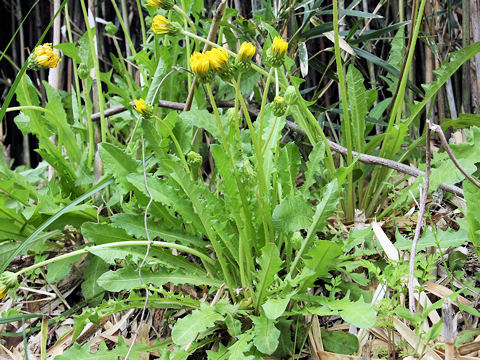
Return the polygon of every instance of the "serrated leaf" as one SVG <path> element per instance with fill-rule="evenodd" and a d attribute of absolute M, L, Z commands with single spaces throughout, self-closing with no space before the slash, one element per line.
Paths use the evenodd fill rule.
<path fill-rule="evenodd" d="M 190 314 L 178 320 L 172 330 L 172 340 L 176 345 L 183 346 L 195 340 L 199 334 L 214 326 L 216 321 L 220 321 L 224 318 L 220 314 L 215 311 L 214 308 L 205 303 L 201 303 L 199 310 L 195 310 Z"/>
<path fill-rule="evenodd" d="M 91 222 L 87 222 L 82 225 L 81 229 L 82 235 L 92 243 L 98 245 L 114 242 L 131 241 L 135 239 L 128 235 L 126 231 L 120 228 L 117 228 L 110 224 L 95 223 Z"/>
<path fill-rule="evenodd" d="M 193 110 L 189 111 L 180 113 L 180 118 L 194 126 L 198 128 L 202 128 L 209 132 L 220 144 L 222 141 L 221 136 L 215 116 L 211 113 L 206 110 Z M 228 133 L 227 129 L 224 129 L 226 134 Z"/>
<path fill-rule="evenodd" d="M 276 297 L 268 299 L 262 306 L 266 317 L 271 320 L 275 320 L 281 316 L 282 316 L 290 300 L 294 293 L 293 292 L 286 295 L 280 297 Z"/>
<path fill-rule="evenodd" d="M 270 320 L 263 316 L 255 317 L 257 316 L 250 316 L 254 324 L 253 330 L 254 336 L 253 343 L 258 350 L 264 354 L 270 355 L 277 349 L 279 342 L 280 332 L 275 326 L 275 322 L 272 320 Z"/>
<path fill-rule="evenodd" d="M 313 209 L 311 205 L 309 205 L 301 195 L 297 195 L 288 197 L 282 200 L 282 202 L 275 207 L 272 217 L 272 223 L 276 230 L 282 232 L 292 232 L 306 228 L 311 224 L 313 213 Z"/>
<path fill-rule="evenodd" d="M 95 256 L 91 258 L 88 266 L 84 273 L 84 281 L 81 286 L 82 293 L 86 300 L 91 300 L 103 293 L 105 291 L 97 283 L 97 279 L 104 273 L 108 270 L 109 266 L 107 263 L 100 258 Z"/>
<path fill-rule="evenodd" d="M 286 195 L 295 193 L 296 186 L 295 179 L 297 175 L 299 170 L 299 166 L 301 162 L 301 156 L 297 146 L 294 142 L 287 143 L 287 145 L 280 149 L 280 152 L 278 162 L 278 167 L 279 181 L 282 186 L 282 192 Z"/>
<path fill-rule="evenodd" d="M 204 285 L 219 287 L 223 284 L 221 282 L 204 276 L 197 276 L 194 274 L 186 274 L 179 271 L 168 272 L 163 269 L 159 269 L 154 272 L 147 269 L 142 269 L 142 278 L 145 284 L 152 284 L 158 287 L 160 287 L 167 283 L 171 283 L 175 285 L 181 284 Z M 100 276 L 97 281 L 98 285 L 107 291 L 118 292 L 124 290 L 131 290 L 143 286 L 139 278 L 138 271 L 130 268 L 123 268 L 116 271 L 109 271 Z"/>
<path fill-rule="evenodd" d="M 257 259 L 260 269 L 257 274 L 258 283 L 259 285 L 257 288 L 257 301 L 260 305 L 265 295 L 265 290 L 272 284 L 274 280 L 274 276 L 279 272 L 281 268 L 283 263 L 281 259 L 279 250 L 274 243 L 267 243 L 261 250 L 261 256 Z"/>
<path fill-rule="evenodd" d="M 313 271 L 315 273 L 316 277 L 320 277 L 328 275 L 328 271 L 335 265 L 336 260 L 339 256 L 343 254 L 341 247 L 335 243 L 331 241 L 325 240 L 317 240 L 312 248 L 305 256 L 304 262 L 306 267 Z"/>
<path fill-rule="evenodd" d="M 353 146 L 354 149 L 359 152 L 363 152 L 365 145 L 365 129 L 366 131 L 365 119 L 368 112 L 368 100 L 367 91 L 364 85 L 364 79 L 360 71 L 356 69 L 353 65 L 350 65 L 347 72 L 346 77 L 348 96 L 348 104 L 351 114 L 351 127 Z"/>
<path fill-rule="evenodd" d="M 208 244 L 200 238 L 201 237 L 183 232 L 179 230 L 172 230 L 168 229 L 162 224 L 158 222 L 154 222 L 152 219 L 148 219 L 147 223 L 149 234 L 151 239 L 154 239 L 158 237 L 163 240 L 171 242 L 176 242 L 187 245 L 193 245 L 202 248 Z M 134 236 L 138 239 L 147 239 L 144 222 L 144 215 L 140 215 L 123 213 L 119 213 L 111 217 L 114 227 L 124 229 L 129 235 Z"/>
<path fill-rule="evenodd" d="M 128 188 L 128 183 L 126 180 L 127 175 L 131 174 L 136 172 L 137 166 L 137 161 L 130 156 L 126 154 L 123 150 L 116 146 L 108 143 L 100 143 L 98 146 L 98 150 L 101 158 L 103 162 L 106 172 L 112 174 L 116 179 L 124 188 Z"/>
<path fill-rule="evenodd" d="M 229 356 L 230 354 L 229 360 L 243 360 L 247 358 L 245 355 L 251 348 L 253 344 L 252 339 L 254 335 L 253 331 L 250 329 L 241 335 L 237 337 L 237 341 L 234 342 L 229 348 Z"/>
<path fill-rule="evenodd" d="M 49 284 L 54 284 L 63 279 L 71 270 L 74 263 L 81 259 L 82 254 L 74 256 L 68 258 L 51 263 L 48 267 L 47 275 L 46 279 Z"/>
<path fill-rule="evenodd" d="M 362 298 L 355 302 L 349 302 L 344 305 L 340 314 L 343 320 L 356 326 L 360 328 L 370 328 L 374 326 L 376 322 L 376 317 L 374 309 L 370 303 L 365 303 Z"/>
<path fill-rule="evenodd" d="M 305 173 L 305 180 L 301 190 L 306 197 L 310 192 L 310 188 L 315 182 L 315 176 L 320 175 L 322 171 L 321 171 L 325 154 L 325 142 L 320 142 L 315 144 L 313 149 L 309 156 L 308 160 L 306 164 L 307 169 Z"/>

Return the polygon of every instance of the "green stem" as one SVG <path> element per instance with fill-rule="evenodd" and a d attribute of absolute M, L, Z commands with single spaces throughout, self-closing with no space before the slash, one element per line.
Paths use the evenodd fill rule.
<path fill-rule="evenodd" d="M 72 64 L 74 76 L 77 101 L 79 108 L 81 105 L 81 94 L 80 83 L 79 78 L 77 72 L 77 63 L 73 57 L 72 59 Z M 70 21 L 68 8 L 69 8 L 67 3 L 65 6 L 65 20 L 67 31 L 68 38 L 69 42 L 73 43 L 73 39 Z"/>
<path fill-rule="evenodd" d="M 185 9 L 184 0 L 181 0 L 181 2 L 182 8 L 176 5 L 174 5 L 173 9 L 179 13 L 181 15 L 182 15 L 194 33 L 196 32 L 196 27 L 195 25 L 190 18 L 186 13 L 184 9 Z"/>
<path fill-rule="evenodd" d="M 85 0 L 81 0 L 81 5 L 84 17 L 84 20 L 87 25 L 87 34 L 89 42 L 90 50 L 93 59 L 94 65 L 95 74 L 97 83 L 97 93 L 99 105 L 100 115 L 101 141 L 106 143 L 107 126 L 104 111 L 105 106 L 104 101 L 103 92 L 102 94 L 101 76 L 99 64 L 99 60 L 95 50 L 96 48 L 93 39 L 93 34 L 89 24 L 88 16 L 85 4 Z"/>
<path fill-rule="evenodd" d="M 190 174 L 190 170 L 187 162 L 185 158 L 185 156 L 179 143 L 171 128 L 166 121 L 163 120 L 156 116 L 155 115 L 155 119 L 159 121 L 161 125 L 162 125 L 166 128 L 168 133 L 174 143 L 175 146 L 184 166 L 187 173 Z"/>
<path fill-rule="evenodd" d="M 224 131 L 222 122 L 218 110 L 210 85 L 207 82 L 206 86 L 207 92 L 215 115 L 225 151 L 228 156 L 230 164 L 237 186 L 242 206 L 242 215 L 248 231 L 248 238 L 242 237 L 239 239 L 244 241 L 238 245 L 244 249 L 243 255 L 244 259 L 239 259 L 239 261 L 246 261 L 247 265 L 246 269 L 251 269 L 241 276 L 241 280 L 242 278 L 247 282 L 241 286 L 248 286 L 250 283 L 252 266 L 250 263 L 252 258 L 251 249 L 251 242 L 256 239 L 255 232 L 253 228 L 248 199 L 244 189 L 244 186 L 239 179 L 232 153 L 230 149 L 228 141 Z"/>
<path fill-rule="evenodd" d="M 146 42 L 146 33 L 145 24 L 142 7 L 140 1 L 141 0 L 136 0 L 137 8 L 139 16 L 140 24 L 141 26 L 142 40 L 145 45 Z"/>
<path fill-rule="evenodd" d="M 233 80 L 234 85 L 236 90 L 236 96 L 240 101 L 243 111 L 245 117 L 249 128 L 250 133 L 256 156 L 256 165 L 258 180 L 259 187 L 263 196 L 261 201 L 264 201 L 265 206 L 262 208 L 267 212 L 263 215 L 268 220 L 263 222 L 264 229 L 266 234 L 270 234 L 269 238 L 273 239 L 273 231 L 270 226 L 271 222 L 271 218 L 270 207 L 268 201 L 268 187 L 266 183 L 266 179 L 263 167 L 263 161 L 261 147 L 259 147 L 259 141 L 257 141 L 257 135 L 253 126 L 250 116 L 249 112 L 242 94 L 240 90 L 240 83 Z M 266 238 L 265 241 L 269 241 Z"/>
<path fill-rule="evenodd" d="M 348 108 L 347 92 L 343 69 L 339 43 L 338 9 L 338 1 L 334 0 L 333 5 L 334 44 L 335 55 L 341 95 L 341 99 L 343 111 L 343 121 L 345 125 L 345 134 L 347 145 L 347 167 L 353 162 L 352 150 L 352 141 L 351 126 Z M 352 172 L 348 172 L 348 183 L 346 201 L 346 211 L 347 219 L 353 220 L 354 212 L 354 200 L 353 177 Z"/>
<path fill-rule="evenodd" d="M 43 261 L 25 268 L 16 273 L 19 276 L 32 270 L 48 265 L 52 263 L 79 255 L 87 253 L 91 250 L 95 250 L 109 248 L 116 248 L 126 246 L 130 247 L 133 246 L 148 246 L 150 243 L 152 247 L 169 248 L 184 252 L 189 253 L 198 257 L 207 263 L 215 266 L 215 260 L 211 259 L 208 255 L 201 252 L 190 247 L 174 243 L 158 241 L 142 241 L 128 241 L 116 242 L 92 246 L 88 247 L 65 254 Z"/>
<path fill-rule="evenodd" d="M 88 131 L 89 147 L 87 161 L 88 166 L 91 167 L 95 151 L 95 139 L 93 122 L 91 118 L 91 107 L 89 94 L 87 92 L 86 81 L 82 79 L 83 89 L 84 89 L 85 107 L 87 114 L 87 125 Z"/>
<path fill-rule="evenodd" d="M 111 0 L 113 6 L 123 31 L 131 52 L 134 57 L 138 54 L 137 53 L 134 46 L 132 41 L 128 30 L 123 20 L 122 15 L 117 5 L 115 0 Z M 145 82 L 147 82 L 147 77 L 142 65 L 137 62 L 140 71 Z"/>
<path fill-rule="evenodd" d="M 264 120 L 264 115 L 266 104 L 268 97 L 268 92 L 269 88 L 272 78 L 273 73 L 276 69 L 272 67 L 269 72 L 267 78 L 263 94 L 261 103 L 260 112 L 257 119 L 259 123 L 258 128 L 258 140 L 257 138 L 258 144 L 258 148 L 261 149 L 262 147 L 263 124 Z"/>

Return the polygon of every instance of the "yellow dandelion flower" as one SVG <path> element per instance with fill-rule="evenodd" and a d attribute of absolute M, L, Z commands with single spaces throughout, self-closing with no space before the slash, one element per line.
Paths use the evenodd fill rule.
<path fill-rule="evenodd" d="M 2 300 L 6 295 L 8 290 L 6 286 L 3 284 L 1 284 L 0 287 L 0 300 Z"/>
<path fill-rule="evenodd" d="M 141 98 L 139 99 L 134 100 L 134 107 L 137 112 L 146 117 L 147 117 L 151 116 L 152 112 L 152 110 L 148 104 L 146 103 L 144 99 Z"/>
<path fill-rule="evenodd" d="M 45 43 L 42 45 L 40 45 L 35 48 L 31 56 L 29 67 L 33 69 L 37 70 L 41 68 L 55 68 L 61 60 L 59 55 L 53 51 L 52 43 Z"/>
<path fill-rule="evenodd" d="M 272 48 L 272 55 L 273 55 L 279 58 L 283 58 L 285 55 L 288 48 L 288 43 L 285 41 L 280 37 L 275 37 L 273 41 Z"/>
<path fill-rule="evenodd" d="M 163 9 L 165 10 L 169 10 L 173 8 L 175 4 L 175 1 L 173 0 L 147 0 L 146 5 L 149 6 L 150 6 Z"/>
<path fill-rule="evenodd" d="M 272 45 L 267 51 L 267 60 L 271 65 L 273 67 L 278 67 L 282 66 L 286 52 L 288 48 L 288 43 L 285 41 L 280 37 L 275 37 Z"/>
<path fill-rule="evenodd" d="M 219 70 L 223 69 L 224 67 L 228 65 L 228 53 L 226 49 L 222 48 L 215 48 L 213 49 L 206 52 L 206 53 L 208 57 L 210 64 L 213 69 L 218 71 Z"/>
<path fill-rule="evenodd" d="M 252 61 L 251 60 L 255 53 L 256 49 L 254 45 L 250 43 L 244 42 L 243 42 L 240 47 L 239 52 L 238 50 L 238 55 L 241 61 L 246 62 Z"/>
<path fill-rule="evenodd" d="M 174 22 L 171 22 L 162 15 L 156 15 L 153 19 L 152 27 L 151 28 L 155 34 L 166 34 L 174 36 L 179 34 L 181 31 L 181 27 L 178 23 Z"/>
<path fill-rule="evenodd" d="M 205 53 L 194 52 L 190 58 L 190 67 L 191 69 L 197 77 L 200 82 L 210 82 L 213 78 L 213 71 L 211 71 L 211 64 L 209 60 L 209 54 Z"/>

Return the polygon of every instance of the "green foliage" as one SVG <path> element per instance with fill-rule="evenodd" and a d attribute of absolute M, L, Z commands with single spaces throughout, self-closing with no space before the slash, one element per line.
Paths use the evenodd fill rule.
<path fill-rule="evenodd" d="M 195 35 L 131 37 L 124 31 L 131 55 L 126 61 L 120 50 L 110 55 L 111 67 L 100 73 L 90 30 L 73 42 L 56 45 L 75 65 L 71 94 L 56 90 L 47 81 L 38 86 L 21 71 L 0 111 L 4 113 L 14 91 L 19 105 L 14 122 L 24 135 L 35 135 L 43 162 L 35 170 L 22 167 L 12 170 L 7 158 L 0 154 L 0 268 L 5 269 L 16 255 L 37 255 L 35 263 L 17 272 L 23 280 L 40 278 L 46 265 L 46 281 L 54 285 L 66 277 L 76 265 L 82 271 L 83 283 L 76 293 L 88 305 L 74 318 L 73 336 L 76 340 L 87 324 L 129 309 L 155 308 L 167 310 L 166 341 L 133 345 L 132 360 L 156 350 L 163 359 L 185 359 L 198 350 L 209 359 L 259 359 L 269 356 L 284 358 L 298 356 L 308 338 L 308 326 L 299 325 L 304 315 L 335 316 L 360 329 L 378 325 L 376 310 L 387 328 L 393 316 L 405 318 L 427 342 L 439 337 L 441 322 L 422 334 L 421 325 L 430 312 L 441 307 L 441 301 L 413 316 L 399 304 L 407 271 L 406 261 L 390 262 L 380 257 L 371 229 L 346 231 L 343 221 L 360 209 L 359 218 L 391 215 L 412 202 L 422 178 L 409 183 L 391 177 L 390 170 L 360 163 L 358 156 L 334 157 L 323 128 L 328 119 L 331 133 L 350 150 L 415 164 L 421 135 L 412 125 L 456 71 L 480 50 L 478 42 L 453 53 L 435 73 L 437 80 L 423 86 L 424 93 L 406 80 L 415 46 L 405 55 L 404 23 L 383 24 L 380 30 L 359 31 L 365 18 L 384 22 L 380 15 L 352 9 L 339 9 L 353 25 L 340 40 L 336 22 L 317 23 L 322 15 L 333 13 L 320 0 L 273 9 L 269 0 L 261 10 L 253 8 L 254 19 L 243 19 L 234 9 L 226 9 L 220 32 L 234 52 L 239 39 L 262 45 L 266 55 L 283 25 L 292 34 L 283 67 L 271 70 L 252 63 L 251 69 L 231 79 L 215 79 L 196 87 L 189 112 L 158 107 L 158 101 L 184 101 L 193 82 L 192 72 L 184 71 L 194 50 L 199 50 L 211 26 L 201 0 L 185 0 L 182 5 L 186 20 L 177 8 L 169 16 Z M 479 189 L 465 181 L 463 187 L 467 202 L 466 223 L 459 221 L 460 230 L 424 231 L 417 249 L 457 247 L 471 241 L 480 255 Z M 443 127 L 465 128 L 468 140 L 451 148 L 468 173 L 478 175 L 480 132 L 477 115 L 461 114 L 458 120 L 444 122 Z M 336 28 L 337 74 L 309 52 L 306 43 Z M 317 99 L 324 89 L 304 86 L 309 69 L 320 69 L 328 79 L 341 83 L 341 98 L 327 109 Z M 124 356 L 129 347 L 120 338 L 118 345 L 108 348 L 103 342 L 93 354 L 89 345 L 74 345 L 58 358 L 112 359 Z M 432 161 L 431 191 L 443 183 L 454 184 L 465 180 L 444 152 L 436 152 Z M 356 336 L 338 331 L 328 332 L 321 328 L 326 351 L 352 355 L 359 350 Z M 417 258 L 415 275 L 422 284 L 431 278 L 430 273 L 441 255 Z M 387 62 L 368 50 L 371 41 L 382 41 L 395 30 Z M 374 303 L 368 287 L 373 279 L 392 292 L 382 303 Z M 454 274 L 462 271 L 467 258 L 453 251 L 447 262 Z M 274 98 L 288 89 L 290 99 L 281 113 L 273 110 Z M 411 249 L 411 240 L 397 230 L 395 246 L 400 250 Z M 366 65 L 385 70 L 373 85 L 365 75 Z M 142 97 L 151 111 L 142 115 L 129 105 Z M 306 135 L 309 145 L 297 134 L 284 130 L 292 119 Z M 407 86 L 422 97 L 421 102 L 410 104 L 404 90 Z M 50 259 L 50 252 L 74 245 L 75 250 Z M 351 47 L 358 57 L 341 58 L 339 43 L 344 50 Z M 104 118 L 105 109 L 124 106 L 119 113 Z M 6 318 L 11 322 L 30 318 L 13 312 Z M 409 42 L 414 44 L 419 35 L 418 22 Z M 464 311 L 478 317 L 478 310 L 463 305 Z M 141 48 L 130 40 L 145 38 Z M 141 295 L 148 290 L 148 300 Z"/>

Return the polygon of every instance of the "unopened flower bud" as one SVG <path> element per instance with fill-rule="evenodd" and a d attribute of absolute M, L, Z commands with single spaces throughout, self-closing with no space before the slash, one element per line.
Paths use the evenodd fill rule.
<path fill-rule="evenodd" d="M 191 151 L 187 153 L 187 163 L 193 168 L 199 167 L 203 163 L 203 159 L 201 155 L 199 153 L 192 151 Z"/>
<path fill-rule="evenodd" d="M 173 0 L 147 0 L 146 5 L 154 7 L 159 8 L 166 10 L 170 10 L 174 7 L 175 3 L 175 1 Z"/>
<path fill-rule="evenodd" d="M 251 67 L 251 61 L 255 53 L 256 49 L 254 45 L 250 43 L 244 42 L 243 42 L 238 52 L 238 55 L 235 61 L 235 65 L 236 69 L 240 72 L 244 72 L 248 71 Z"/>
<path fill-rule="evenodd" d="M 112 22 L 108 22 L 105 26 L 105 31 L 110 35 L 115 35 L 118 29 L 116 25 Z"/>
<path fill-rule="evenodd" d="M 86 64 L 84 63 L 82 63 L 78 66 L 77 73 L 80 79 L 84 80 L 88 78 L 90 75 L 90 70 Z"/>
<path fill-rule="evenodd" d="M 167 34 L 173 36 L 179 35 L 182 30 L 182 29 L 181 25 L 175 22 L 172 22 L 167 19 L 162 15 L 156 15 L 153 19 L 152 27 L 151 28 L 155 34 Z"/>
<path fill-rule="evenodd" d="M 0 276 L 0 299 L 3 299 L 6 295 L 9 289 L 17 288 L 18 284 L 18 279 L 16 274 L 12 272 L 6 271 L 4 271 Z"/>
<path fill-rule="evenodd" d="M 284 98 L 280 96 L 276 96 L 272 105 L 272 111 L 275 116 L 279 117 L 284 116 L 287 108 L 287 105 Z"/>
<path fill-rule="evenodd" d="M 267 60 L 271 65 L 271 66 L 276 68 L 282 66 L 284 62 L 284 58 L 289 44 L 280 37 L 275 37 L 272 45 L 267 51 Z"/>

